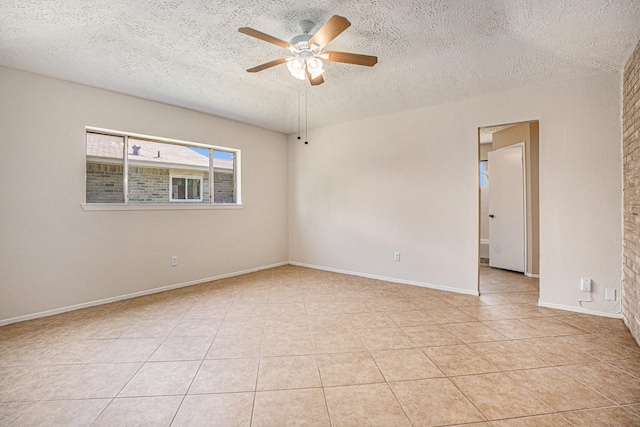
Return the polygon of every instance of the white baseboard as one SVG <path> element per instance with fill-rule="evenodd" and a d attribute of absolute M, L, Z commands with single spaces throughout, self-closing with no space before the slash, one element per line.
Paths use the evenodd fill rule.
<path fill-rule="evenodd" d="M 539 274 L 535 274 L 526 272 L 523 274 L 527 277 L 540 279 L 538 278 L 540 278 Z"/>
<path fill-rule="evenodd" d="M 138 292 L 127 294 L 64 307 L 16 317 L 0 320 L 0 326 L 54 315 L 76 310 L 110 303 L 133 298 L 176 289 L 231 277 L 290 264 L 287 262 L 273 264 L 244 270 L 207 278 L 199 279 L 187 282 L 155 288 Z"/>
<path fill-rule="evenodd" d="M 623 319 L 622 313 L 616 313 L 606 312 L 595 310 L 591 310 L 580 307 L 557 304 L 544 302 L 539 300 L 538 302 L 538 306 L 549 308 L 557 309 L 579 313 L 586 314 L 595 315 L 612 318 L 619 319 Z"/>
<path fill-rule="evenodd" d="M 308 264 L 292 261 L 290 261 L 289 264 L 297 266 L 332 272 L 349 275 L 374 279 L 395 283 L 406 284 L 438 290 L 453 292 L 476 296 L 479 296 L 479 291 L 475 291 L 449 287 L 426 283 L 401 279 L 356 272 Z"/>

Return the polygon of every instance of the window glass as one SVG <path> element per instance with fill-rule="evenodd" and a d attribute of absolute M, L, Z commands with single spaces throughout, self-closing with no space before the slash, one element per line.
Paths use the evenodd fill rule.
<path fill-rule="evenodd" d="M 480 188 L 486 188 L 487 184 L 487 180 L 488 178 L 486 166 L 488 161 L 484 160 L 486 161 L 480 161 Z"/>
<path fill-rule="evenodd" d="M 200 186 L 201 180 L 199 179 L 187 179 L 188 186 L 187 187 L 187 199 L 190 200 L 198 200 L 201 198 L 200 195 Z"/>
<path fill-rule="evenodd" d="M 237 185 L 238 150 L 202 145 L 145 136 L 120 134 L 115 135 L 87 130 L 87 164 L 86 203 L 165 204 L 186 203 L 238 203 Z"/>
<path fill-rule="evenodd" d="M 185 201 L 209 203 L 209 198 L 202 200 L 200 186 L 203 178 L 209 175 L 209 149 L 193 149 L 188 146 L 130 137 L 128 137 L 128 168 L 129 172 L 128 189 L 129 203 L 133 204 L 140 203 L 149 204 Z M 175 175 L 183 175 L 183 178 L 171 178 Z M 194 176 L 193 181 L 188 180 L 189 176 Z"/>
<path fill-rule="evenodd" d="M 173 178 L 172 181 L 172 199 L 177 200 L 183 200 L 185 197 L 185 178 Z"/>
<path fill-rule="evenodd" d="M 233 152 L 218 151 L 214 150 L 214 203 L 236 203 L 235 184 L 235 156 Z"/>
<path fill-rule="evenodd" d="M 86 203 L 124 203 L 123 177 L 124 153 L 124 137 L 120 136 L 109 135 L 87 132 L 86 157 Z"/>

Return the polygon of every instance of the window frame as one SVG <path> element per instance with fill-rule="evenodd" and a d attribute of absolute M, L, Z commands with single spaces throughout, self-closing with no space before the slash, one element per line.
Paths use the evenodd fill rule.
<path fill-rule="evenodd" d="M 175 203 L 203 203 L 203 177 L 199 176 L 191 175 L 186 175 L 174 174 L 170 173 L 169 178 L 169 198 L 170 202 Z M 173 196 L 173 179 L 185 179 L 185 199 L 175 199 Z M 199 180 L 199 192 L 198 190 L 199 198 L 197 199 L 192 199 L 188 198 L 188 194 L 189 180 Z"/>
<path fill-rule="evenodd" d="M 85 126 L 84 137 L 85 160 L 84 165 L 84 199 L 81 205 L 84 210 L 160 210 L 189 209 L 239 209 L 243 207 L 241 193 L 241 150 L 234 148 L 148 135 L 114 130 L 90 126 Z M 174 200 L 171 186 L 173 177 L 193 179 L 194 176 L 174 174 L 170 172 L 169 185 L 169 203 L 129 203 L 129 138 L 147 140 L 160 143 L 198 148 L 208 149 L 210 153 L 209 160 L 209 185 L 210 191 L 209 202 L 203 202 L 204 192 L 204 177 L 197 177 L 200 181 L 200 199 L 178 199 Z M 106 135 L 122 137 L 124 142 L 123 147 L 123 181 L 124 203 L 87 203 L 87 133 L 97 133 Z M 214 160 L 213 155 L 214 151 L 233 153 L 233 172 L 235 203 L 215 203 Z"/>

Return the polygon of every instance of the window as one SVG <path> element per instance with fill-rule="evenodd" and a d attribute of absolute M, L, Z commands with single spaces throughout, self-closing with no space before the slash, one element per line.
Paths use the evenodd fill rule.
<path fill-rule="evenodd" d="M 487 160 L 480 161 L 479 169 L 480 171 L 480 188 L 486 188 L 487 186 L 488 181 L 487 168 L 487 162 Z"/>
<path fill-rule="evenodd" d="M 86 192 L 86 203 L 124 203 L 124 177 L 123 173 L 124 157 L 124 152 L 123 148 L 125 140 L 123 136 L 108 135 L 102 134 L 87 134 Z"/>
<path fill-rule="evenodd" d="M 96 204 L 103 206 L 107 204 L 128 205 L 203 205 L 240 204 L 240 150 L 202 144 L 93 128 L 86 128 L 86 205 Z"/>
<path fill-rule="evenodd" d="M 171 182 L 171 201 L 202 201 L 202 178 L 195 178 L 175 176 L 171 176 L 170 180 Z"/>

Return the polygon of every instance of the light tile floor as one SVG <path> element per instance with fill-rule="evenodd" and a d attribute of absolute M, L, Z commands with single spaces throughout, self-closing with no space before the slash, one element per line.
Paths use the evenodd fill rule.
<path fill-rule="evenodd" d="M 640 426 L 640 349 L 620 320 L 537 307 L 538 282 L 518 274 L 481 267 L 481 297 L 476 297 L 288 266 L 8 326 L 0 328 L 0 426 L 146 426 L 289 426 L 412 426 L 469 425 L 478 426 Z"/>

